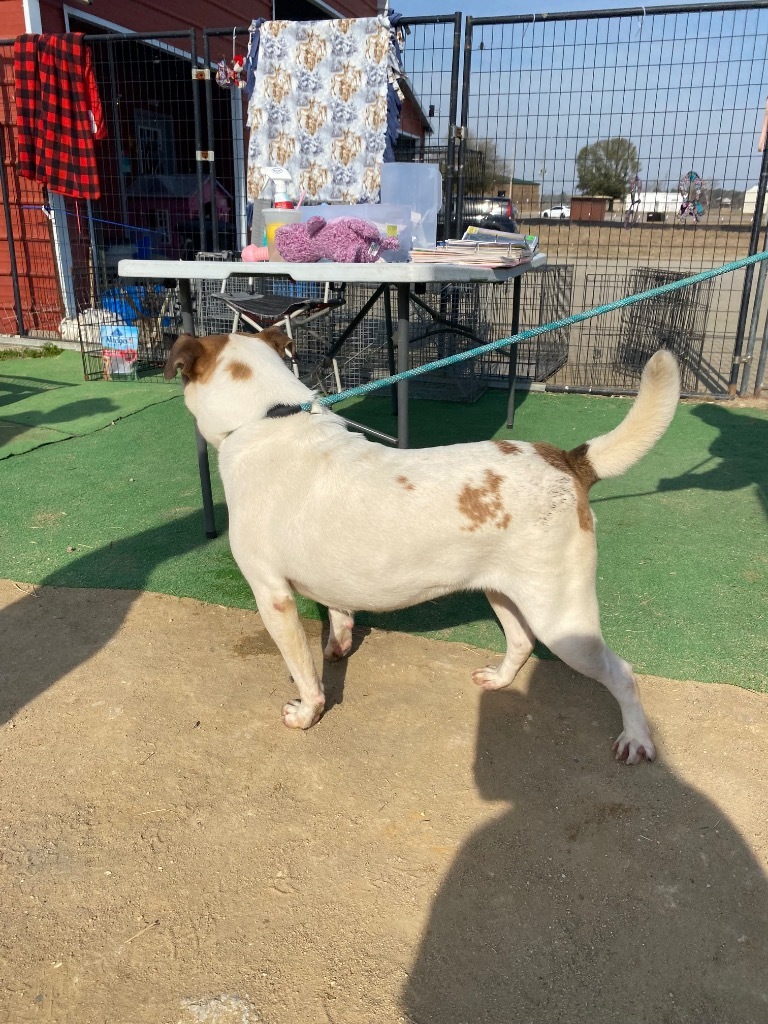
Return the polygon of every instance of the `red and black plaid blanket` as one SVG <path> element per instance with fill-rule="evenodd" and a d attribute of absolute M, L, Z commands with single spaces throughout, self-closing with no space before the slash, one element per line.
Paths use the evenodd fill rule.
<path fill-rule="evenodd" d="M 14 65 L 20 173 L 24 177 L 45 183 L 52 191 L 76 198 L 98 199 L 101 194 L 93 139 L 107 136 L 89 49 L 84 43 L 81 32 L 61 35 L 43 35 L 25 34 L 16 39 L 14 47 Z"/>

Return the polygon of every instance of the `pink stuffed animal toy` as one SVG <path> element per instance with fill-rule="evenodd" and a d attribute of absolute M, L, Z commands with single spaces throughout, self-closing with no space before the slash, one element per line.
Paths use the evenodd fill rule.
<path fill-rule="evenodd" d="M 373 223 L 358 218 L 342 217 L 328 222 L 320 216 L 312 216 L 304 223 L 284 225 L 276 230 L 275 245 L 286 262 L 316 262 L 324 259 L 343 263 L 371 263 L 377 260 L 382 250 L 391 250 L 400 248 L 398 238 L 382 237 Z"/>

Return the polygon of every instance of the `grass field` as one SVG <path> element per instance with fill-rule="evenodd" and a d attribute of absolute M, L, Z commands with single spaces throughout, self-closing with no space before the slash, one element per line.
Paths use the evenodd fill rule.
<path fill-rule="evenodd" d="M 730 225 L 719 230 L 703 223 L 697 226 L 692 223 L 641 224 L 627 230 L 619 224 L 607 223 L 599 225 L 564 221 L 539 221 L 532 225 L 520 224 L 521 231 L 538 235 L 540 248 L 551 257 L 578 256 L 591 259 L 625 260 L 628 264 L 651 261 L 663 266 L 671 262 L 705 262 L 713 265 L 734 260 L 747 254 L 749 242 L 749 229 L 744 227 L 736 231 Z"/>

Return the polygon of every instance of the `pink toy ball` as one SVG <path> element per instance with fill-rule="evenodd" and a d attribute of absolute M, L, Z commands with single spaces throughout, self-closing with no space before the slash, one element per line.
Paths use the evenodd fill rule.
<path fill-rule="evenodd" d="M 253 262 L 268 261 L 269 257 L 267 247 L 250 244 L 241 251 L 241 260 L 247 262 Z"/>

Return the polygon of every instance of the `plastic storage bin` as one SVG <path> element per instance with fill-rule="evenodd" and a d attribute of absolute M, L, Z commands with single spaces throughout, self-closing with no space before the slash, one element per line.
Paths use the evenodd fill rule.
<path fill-rule="evenodd" d="M 384 238 L 397 236 L 400 243 L 400 250 L 382 252 L 382 257 L 388 260 L 406 259 L 411 248 L 410 211 L 405 205 L 391 204 L 364 204 L 346 205 L 322 204 L 311 206 L 303 206 L 300 211 L 302 221 L 306 221 L 313 216 L 319 216 L 328 221 L 343 217 L 359 218 L 373 223 Z"/>
<path fill-rule="evenodd" d="M 427 163 L 396 162 L 381 164 L 381 201 L 383 205 L 394 203 L 404 205 L 410 210 L 411 242 L 408 248 L 419 247 L 434 247 L 436 243 L 438 213 L 442 206 L 442 177 L 438 165 Z"/>

